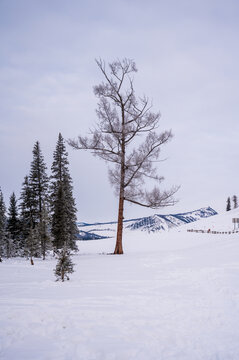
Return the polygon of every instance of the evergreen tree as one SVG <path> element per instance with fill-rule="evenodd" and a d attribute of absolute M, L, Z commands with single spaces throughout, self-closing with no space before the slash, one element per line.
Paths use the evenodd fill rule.
<path fill-rule="evenodd" d="M 62 184 L 59 184 L 58 188 L 54 194 L 53 207 L 52 224 L 53 244 L 55 249 L 61 249 L 65 244 L 69 243 L 68 221 L 67 216 L 68 216 L 67 211 L 67 205 L 65 193 L 64 189 Z"/>
<path fill-rule="evenodd" d="M 68 274 L 73 273 L 74 271 L 73 267 L 74 265 L 71 259 L 69 249 L 68 251 L 65 245 L 62 250 L 60 252 L 58 256 L 58 260 L 54 272 L 58 282 L 58 280 L 61 280 L 62 282 L 66 279 L 69 280 L 69 278 Z"/>
<path fill-rule="evenodd" d="M 76 207 L 72 192 L 73 191 L 72 182 L 68 167 L 69 163 L 63 137 L 59 133 L 56 149 L 53 155 L 52 173 L 51 194 L 52 218 L 52 233 L 54 238 L 53 242 L 55 249 L 62 249 L 65 245 L 68 249 L 77 250 L 76 242 L 78 231 L 76 223 L 77 220 L 76 215 Z"/>
<path fill-rule="evenodd" d="M 226 211 L 230 211 L 231 209 L 231 204 L 230 197 L 228 197 L 227 202 Z"/>
<path fill-rule="evenodd" d="M 8 258 L 16 256 L 18 253 L 18 249 L 16 244 L 12 238 L 9 232 L 7 232 L 6 235 L 5 243 L 4 248 L 4 256 Z"/>
<path fill-rule="evenodd" d="M 47 167 L 45 165 L 43 156 L 41 151 L 39 142 L 37 141 L 34 146 L 33 151 L 33 160 L 31 166 L 29 178 L 29 182 L 35 202 L 36 210 L 36 214 L 38 222 L 41 222 L 43 204 L 47 202 L 48 184 L 48 178 L 46 172 Z"/>
<path fill-rule="evenodd" d="M 31 164 L 29 179 L 29 183 L 34 201 L 36 209 L 36 222 L 38 227 L 42 254 L 45 260 L 46 248 L 46 239 L 48 239 L 48 234 L 46 238 L 46 232 L 42 229 L 46 229 L 46 224 L 42 224 L 43 218 L 43 207 L 45 206 L 44 212 L 46 217 L 46 208 L 48 200 L 48 177 L 46 173 L 47 168 L 41 151 L 39 142 L 37 141 L 33 148 L 33 160 Z"/>
<path fill-rule="evenodd" d="M 235 194 L 232 198 L 232 200 L 234 204 L 234 209 L 238 207 L 238 199 L 236 195 Z"/>
<path fill-rule="evenodd" d="M 20 205 L 21 213 L 20 219 L 21 221 L 21 235 L 23 239 L 26 239 L 30 232 L 30 228 L 34 228 L 36 226 L 37 220 L 37 206 L 36 199 L 33 193 L 32 187 L 30 185 L 28 176 L 26 176 L 23 183 L 22 188 L 20 199 L 21 201 Z"/>
<path fill-rule="evenodd" d="M 38 229 L 38 227 L 32 228 L 34 227 L 30 227 L 29 233 L 26 239 L 25 246 L 25 254 L 29 259 L 30 257 L 31 264 L 34 265 L 33 258 L 34 257 L 40 257 L 41 255 L 40 237 Z"/>
<path fill-rule="evenodd" d="M 0 187 L 0 262 L 2 261 L 2 257 L 5 256 L 7 256 L 7 230 L 6 228 L 7 226 L 6 209 L 2 192 Z"/>
<path fill-rule="evenodd" d="M 22 246 L 21 244 L 20 231 L 20 224 L 18 216 L 17 200 L 16 199 L 16 198 L 14 191 L 10 197 L 10 203 L 8 211 L 7 230 L 9 234 L 9 237 L 12 239 L 14 248 L 15 248 L 15 255 L 19 255 L 20 250 Z"/>
<path fill-rule="evenodd" d="M 48 209 L 47 208 L 45 204 L 43 203 L 42 207 L 41 220 L 39 224 L 37 226 L 40 237 L 41 243 L 41 250 L 43 258 L 44 261 L 47 253 L 47 252 L 51 250 L 52 248 L 52 243 L 53 239 L 51 233 L 51 227 Z"/>

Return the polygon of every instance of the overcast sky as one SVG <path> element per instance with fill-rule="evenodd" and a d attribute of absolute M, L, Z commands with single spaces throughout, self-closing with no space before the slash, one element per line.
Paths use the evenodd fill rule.
<path fill-rule="evenodd" d="M 154 0 L 99 1 L 87 0 L 0 0 L 0 166 L 1 172 L 0 183 L 7 206 L 10 195 L 14 190 L 18 198 L 24 177 L 29 173 L 33 145 L 38 139 L 49 170 L 59 131 L 65 139 L 85 134 L 97 119 L 95 112 L 97 101 L 91 88 L 103 80 L 94 60 L 100 57 L 108 62 L 126 57 L 135 60 L 138 70 L 135 79 L 136 95 L 146 95 L 153 100 L 154 110 L 162 112 L 161 130 L 172 129 L 175 138 L 162 150 L 162 158 L 167 160 L 158 164 L 158 173 L 165 176 L 164 187 L 169 189 L 173 184 L 182 185 L 176 197 L 180 200 L 176 206 L 156 211 L 130 205 L 126 207 L 125 217 L 129 218 L 158 213 L 174 213 L 192 210 L 209 205 L 219 211 L 225 209 L 227 197 L 239 193 L 238 167 L 239 163 L 239 118 L 239 51 L 238 47 L 239 25 L 239 2 L 235 0 L 188 0 Z M 83 221 L 108 221 L 116 219 L 118 204 L 108 180 L 107 165 L 102 161 L 85 152 L 75 151 L 67 146 L 78 211 L 78 220 Z"/>

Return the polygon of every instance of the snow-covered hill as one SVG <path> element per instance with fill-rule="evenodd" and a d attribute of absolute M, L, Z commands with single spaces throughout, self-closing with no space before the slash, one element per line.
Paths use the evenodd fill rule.
<path fill-rule="evenodd" d="M 196 222 L 173 228 L 168 232 L 126 231 L 123 242 L 125 254 L 118 256 L 106 255 L 114 250 L 115 238 L 102 239 L 101 241 L 79 241 L 80 253 L 73 256 L 75 271 L 70 277 L 70 281 L 63 283 L 55 282 L 53 271 L 57 259 L 49 257 L 44 261 L 40 259 L 35 259 L 35 265 L 31 266 L 29 261 L 21 258 L 5 259 L 0 265 L 0 360 L 68 360 L 72 359 L 91 360 L 239 360 L 239 339 L 239 234 L 221 235 L 206 233 L 191 233 L 186 231 L 193 226 L 197 229 L 203 227 L 225 230 L 233 228 L 232 217 L 239 218 L 239 210 L 234 210 L 227 213 L 210 217 Z"/>
<path fill-rule="evenodd" d="M 152 216 L 134 219 L 126 220 L 124 222 L 124 228 L 131 230 L 140 230 L 150 232 L 167 231 L 170 229 L 202 219 L 218 214 L 215 210 L 210 207 L 202 208 L 194 211 L 183 213 L 176 214 L 162 215 L 156 214 Z M 92 224 L 84 223 L 77 223 L 80 231 L 80 240 L 89 240 L 110 237 L 115 235 L 117 223 L 115 222 L 109 222 L 107 223 L 96 223 Z"/>
<path fill-rule="evenodd" d="M 198 230 L 207 230 L 219 232 L 226 232 L 236 230 L 238 230 L 238 226 L 239 224 L 233 224 L 232 219 L 235 218 L 239 218 L 239 208 L 229 211 L 225 212 L 212 217 L 202 219 L 198 222 L 188 224 L 183 228 Z"/>

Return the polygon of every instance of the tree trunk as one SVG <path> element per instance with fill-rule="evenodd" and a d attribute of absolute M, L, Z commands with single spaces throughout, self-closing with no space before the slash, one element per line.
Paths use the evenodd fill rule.
<path fill-rule="evenodd" d="M 122 238 L 123 232 L 123 225 L 124 199 L 124 195 L 125 175 L 125 131 L 124 127 L 125 125 L 124 112 L 124 108 L 122 104 L 122 134 L 121 155 L 121 173 L 120 186 L 119 205 L 118 216 L 117 237 L 116 244 L 114 254 L 123 254 Z"/>
<path fill-rule="evenodd" d="M 114 254 L 123 254 L 122 238 L 123 230 L 123 214 L 124 202 L 124 198 L 120 192 L 119 204 L 118 219 L 117 233 L 117 237 L 115 249 Z"/>

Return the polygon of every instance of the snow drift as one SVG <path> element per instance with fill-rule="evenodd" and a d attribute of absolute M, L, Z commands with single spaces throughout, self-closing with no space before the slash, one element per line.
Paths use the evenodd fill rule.
<path fill-rule="evenodd" d="M 24 259 L 9 259 L 0 264 L 0 308 L 0 359 L 5 360 L 67 360 L 71 359 L 90 360 L 215 360 L 235 360 L 239 359 L 238 330 L 239 316 L 239 239 L 238 234 L 224 235 L 217 235 L 187 232 L 188 226 L 223 228 L 232 227 L 232 217 L 239 217 L 238 210 L 174 228 L 170 232 L 152 233 L 126 230 L 124 240 L 125 256 L 110 256 L 106 254 L 113 250 L 115 240 L 110 238 L 99 241 L 79 241 L 80 253 L 72 257 L 76 266 L 69 282 L 56 283 L 53 272 L 57 260 L 49 258 L 45 261 L 38 259 L 33 267 Z"/>

